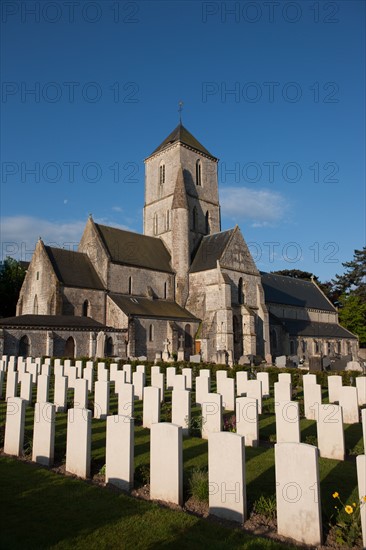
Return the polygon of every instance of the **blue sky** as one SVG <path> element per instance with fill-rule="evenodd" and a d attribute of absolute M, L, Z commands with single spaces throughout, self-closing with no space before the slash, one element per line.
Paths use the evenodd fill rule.
<path fill-rule="evenodd" d="M 223 230 L 239 224 L 259 269 L 266 271 L 281 269 L 301 269 L 314 272 L 324 281 L 343 271 L 341 263 L 352 258 L 354 249 L 365 244 L 365 2 L 357 1 L 232 2 L 166 1 L 119 2 L 115 0 L 67 2 L 29 1 L 2 2 L 1 72 L 2 76 L 1 109 L 1 258 L 8 255 L 28 260 L 39 236 L 47 243 L 76 249 L 89 212 L 99 222 L 141 232 L 144 195 L 144 160 L 178 124 L 178 100 L 183 100 L 183 123 L 219 160 L 219 182 Z"/>

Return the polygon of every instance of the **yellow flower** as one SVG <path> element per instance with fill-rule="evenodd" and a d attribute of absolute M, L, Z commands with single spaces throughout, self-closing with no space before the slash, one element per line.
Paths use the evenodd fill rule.
<path fill-rule="evenodd" d="M 355 507 L 356 507 L 356 503 L 352 503 L 352 506 Z"/>
<path fill-rule="evenodd" d="M 338 498 L 339 497 L 339 493 L 338 492 L 334 492 L 332 496 L 334 497 L 332 498 Z"/>
<path fill-rule="evenodd" d="M 353 509 L 352 506 L 348 505 L 346 507 L 345 505 L 345 510 L 347 514 L 351 514 L 353 513 Z"/>
<path fill-rule="evenodd" d="M 366 496 L 363 496 L 362 499 L 365 503 L 366 501 Z"/>

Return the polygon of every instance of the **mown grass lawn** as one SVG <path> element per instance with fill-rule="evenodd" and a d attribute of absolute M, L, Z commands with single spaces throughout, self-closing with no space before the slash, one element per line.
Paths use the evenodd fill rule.
<path fill-rule="evenodd" d="M 99 487 L 87 482 L 57 474 L 44 468 L 3 456 L 0 460 L 0 502 L 1 510 L 0 549 L 61 548 L 194 548 L 281 548 L 281 544 L 246 535 L 239 529 L 228 529 L 215 522 L 201 519 L 189 514 L 161 507 L 154 503 L 137 500 L 115 490 Z M 246 474 L 248 509 L 250 514 L 254 503 L 261 495 L 268 496 L 275 495 L 275 476 L 273 443 L 276 431 L 273 410 L 273 397 L 264 401 L 264 413 L 260 417 L 259 431 L 261 443 L 257 448 L 246 447 Z M 319 458 L 323 525 L 327 526 L 334 509 L 333 491 L 339 492 L 344 502 L 356 501 L 358 497 L 355 457 L 351 456 L 343 462 Z M 149 468 L 149 431 L 138 425 L 142 415 L 142 402 L 138 400 L 135 404 L 135 485 L 145 483 Z M 188 498 L 188 480 L 194 468 L 208 469 L 207 442 L 197 437 L 184 438 L 183 446 L 185 498 Z M 92 420 L 92 475 L 98 473 L 105 463 L 105 420 Z M 55 462 L 60 465 L 65 459 L 67 415 L 58 413 L 56 419 Z M 346 449 L 358 448 L 362 453 L 362 436 L 361 425 L 345 425 Z M 301 419 L 301 442 L 316 443 L 316 422 Z M 32 438 L 34 408 L 29 406 L 26 412 L 25 449 L 30 451 Z M 166 391 L 166 403 L 162 409 L 162 420 L 170 422 L 170 409 L 171 393 Z M 111 390 L 111 414 L 117 413 L 117 398 Z M 4 426 L 6 405 L 0 402 L 0 426 Z M 192 406 L 192 417 L 198 417 L 200 408 Z M 323 402 L 327 402 L 327 395 L 324 389 Z M 72 390 L 68 396 L 72 407 Z M 301 390 L 296 398 L 302 400 Z M 93 408 L 92 397 L 88 406 Z"/>

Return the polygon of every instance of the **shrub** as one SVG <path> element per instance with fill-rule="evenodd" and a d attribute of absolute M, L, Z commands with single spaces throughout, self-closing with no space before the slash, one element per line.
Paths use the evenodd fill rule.
<path fill-rule="evenodd" d="M 189 480 L 189 491 L 191 496 L 199 501 L 208 502 L 209 493 L 208 471 L 198 468 L 194 468 L 192 472 L 191 476 Z"/>
<path fill-rule="evenodd" d="M 314 435 L 307 435 L 305 439 L 305 443 L 310 445 L 317 446 L 317 437 Z"/>
<path fill-rule="evenodd" d="M 262 515 L 269 519 L 276 519 L 276 496 L 272 495 L 268 497 L 261 495 L 254 503 L 253 507 L 253 511 L 258 514 Z"/>
<path fill-rule="evenodd" d="M 146 485 L 150 483 L 150 466 L 147 464 L 142 464 L 138 466 L 137 466 L 135 470 L 134 476 L 136 481 L 144 485 Z"/>
<path fill-rule="evenodd" d="M 205 422 L 205 418 L 201 415 L 191 417 L 190 422 L 187 416 L 185 419 L 186 425 L 189 429 L 190 435 L 192 437 L 201 437 L 202 427 Z"/>

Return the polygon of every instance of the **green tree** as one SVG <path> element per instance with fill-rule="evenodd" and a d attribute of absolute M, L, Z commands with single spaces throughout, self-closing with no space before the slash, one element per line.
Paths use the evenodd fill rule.
<path fill-rule="evenodd" d="M 332 283 L 335 289 L 341 294 L 347 294 L 351 292 L 360 297 L 364 301 L 366 301 L 366 246 L 361 250 L 355 250 L 353 260 L 349 262 L 341 263 L 348 270 L 342 275 L 336 275 Z"/>
<path fill-rule="evenodd" d="M 27 270 L 17 261 L 12 258 L 6 257 L 3 267 L 0 272 L 0 317 L 10 317 L 16 315 L 16 306 L 18 299 L 20 290 Z"/>
<path fill-rule="evenodd" d="M 347 295 L 346 294 L 342 295 L 340 299 L 339 318 L 341 324 L 347 329 L 358 336 L 361 348 L 366 346 L 366 300 L 363 299 L 354 292 Z"/>

